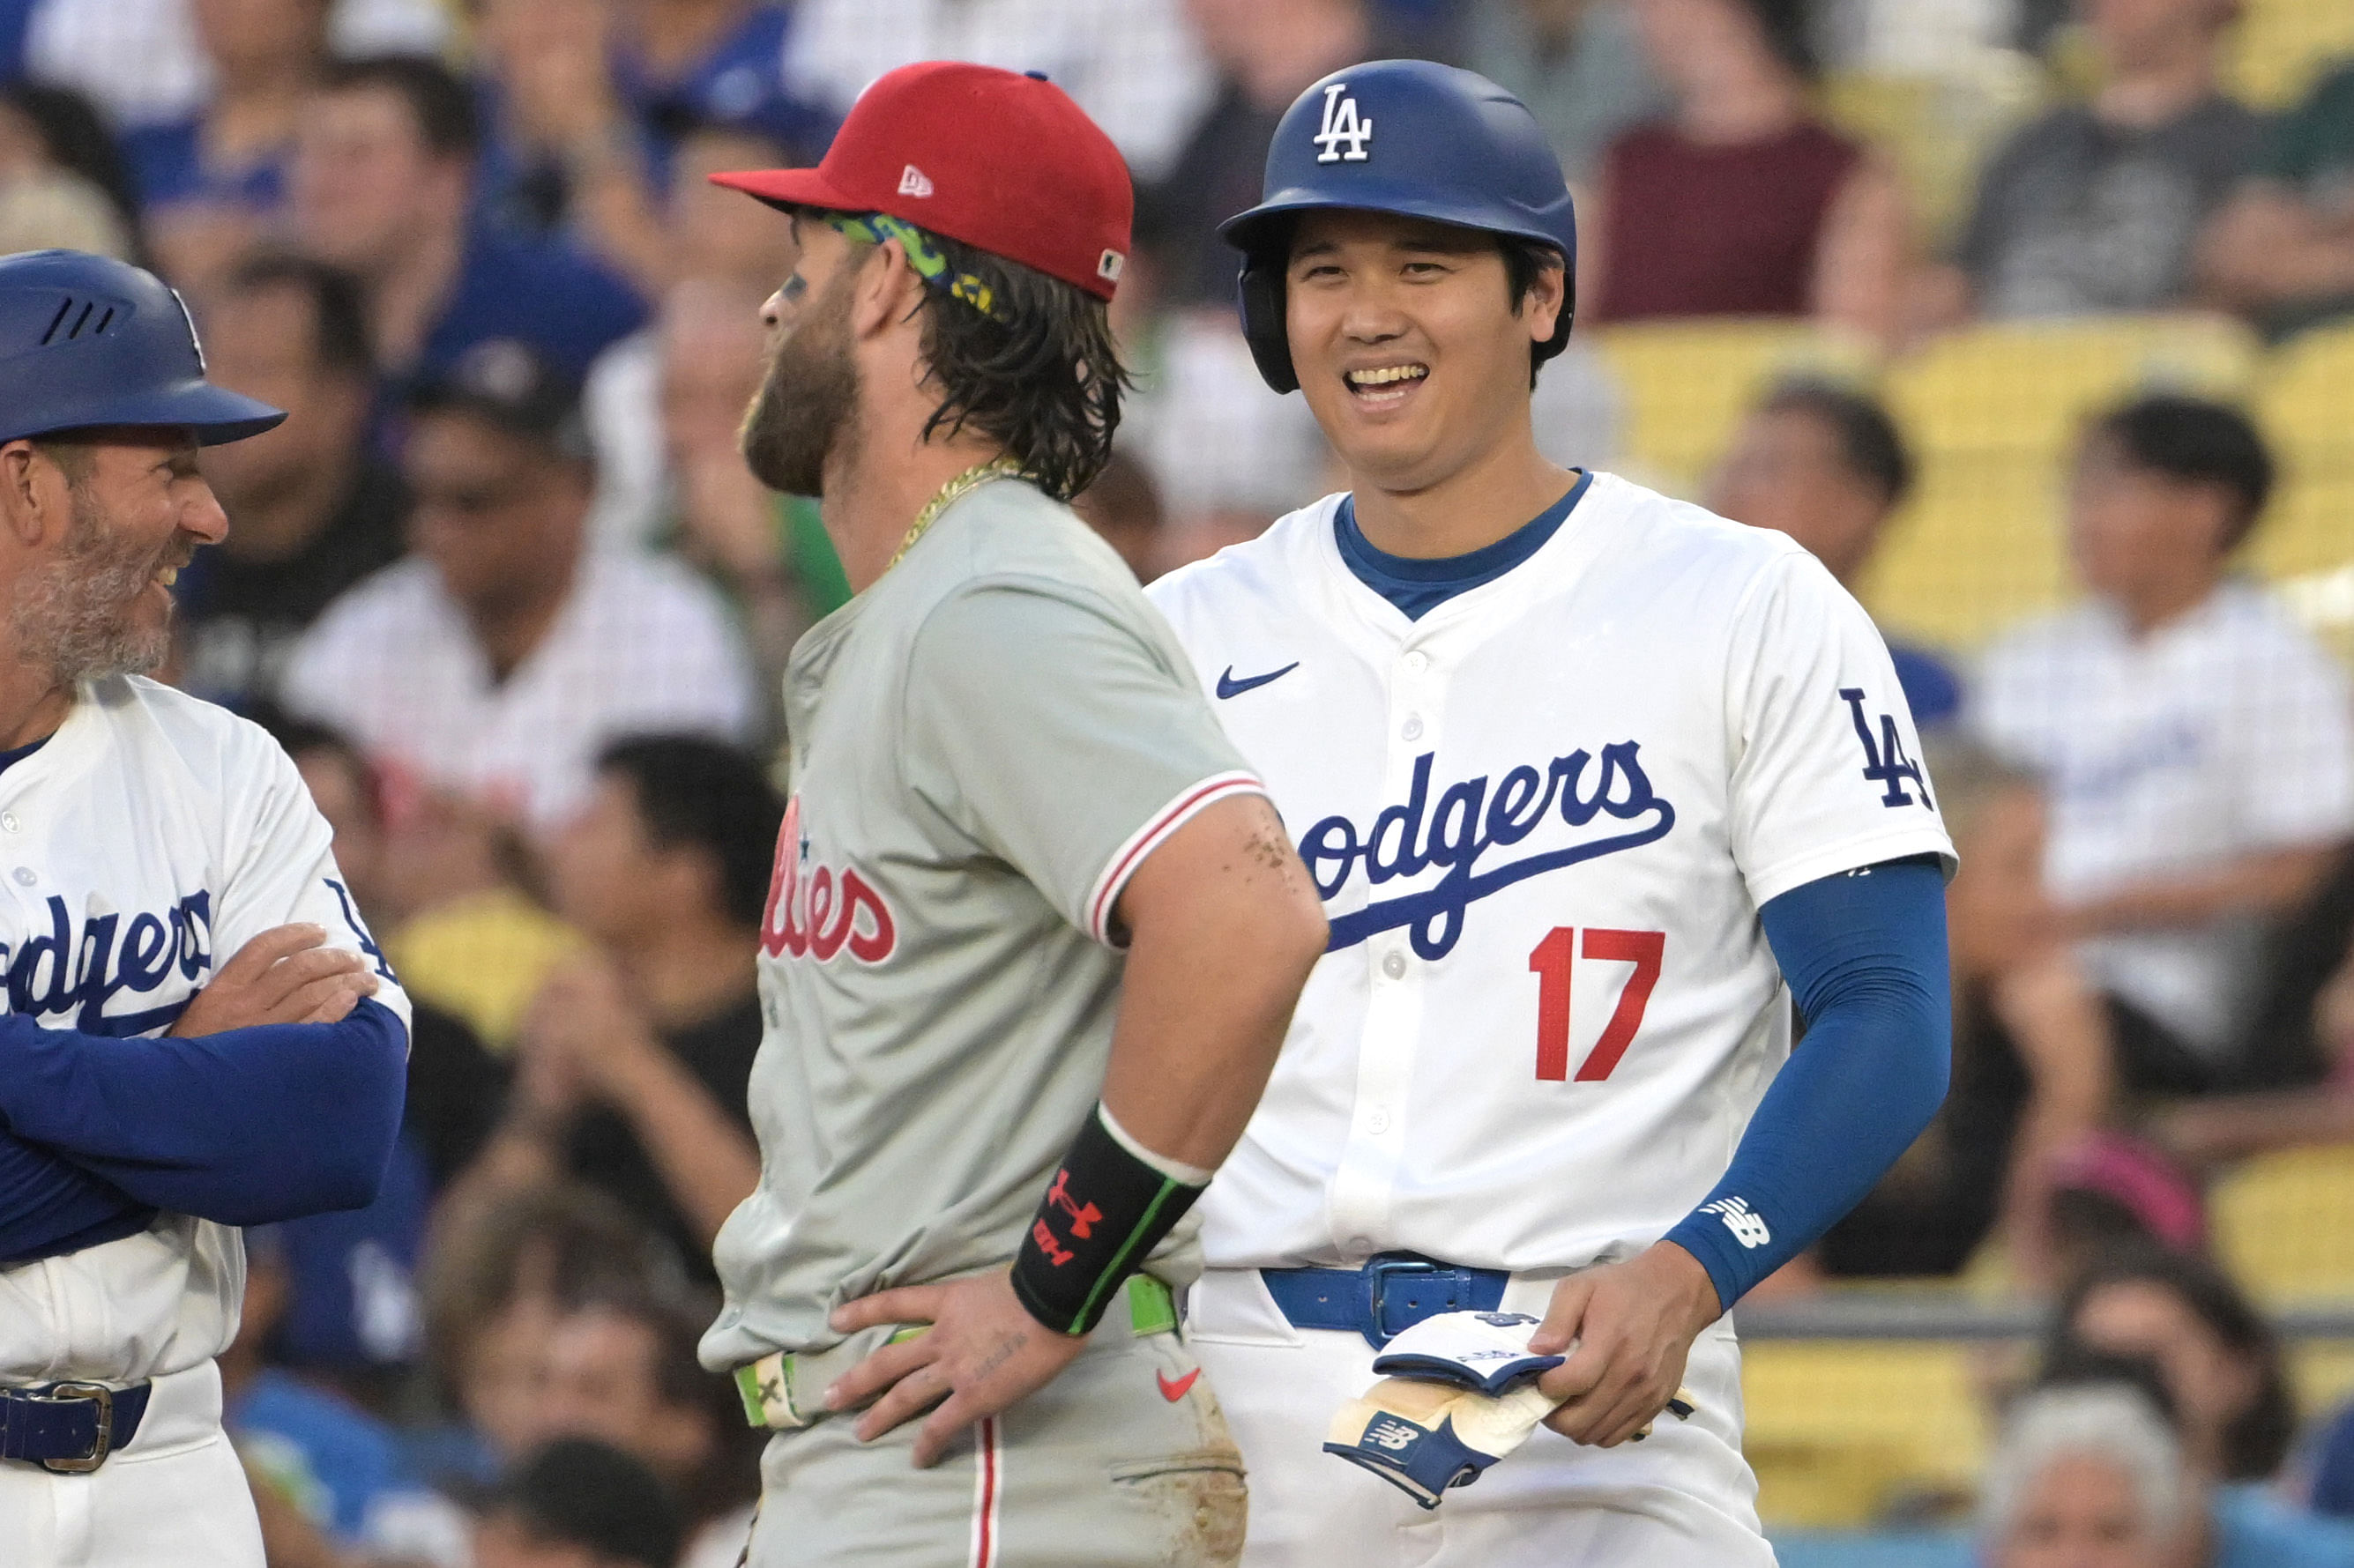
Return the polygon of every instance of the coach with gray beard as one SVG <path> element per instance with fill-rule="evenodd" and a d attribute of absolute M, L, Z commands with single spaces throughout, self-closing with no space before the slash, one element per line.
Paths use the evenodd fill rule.
<path fill-rule="evenodd" d="M 178 296 L 148 272 L 95 255 L 50 250 L 0 259 L 0 1538 L 12 1568 L 262 1568 L 262 1545 L 247 1479 L 220 1425 L 218 1355 L 235 1333 L 244 1283 L 239 1227 L 365 1205 L 376 1196 L 400 1119 L 409 1008 L 334 865 L 328 830 L 284 752 L 255 726 L 146 678 L 168 649 L 174 579 L 196 549 L 224 538 L 228 524 L 198 469 L 199 448 L 269 430 L 284 413 L 207 383 L 195 326 Z"/>

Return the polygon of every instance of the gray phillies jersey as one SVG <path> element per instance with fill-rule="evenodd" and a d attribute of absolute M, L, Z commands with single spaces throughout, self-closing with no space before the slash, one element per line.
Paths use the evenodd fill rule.
<path fill-rule="evenodd" d="M 801 640 L 785 677 L 793 787 L 763 923 L 760 986 L 766 1026 L 748 1095 L 762 1156 L 761 1184 L 726 1223 L 714 1251 L 727 1299 L 701 1351 L 715 1370 L 838 1342 L 826 1316 L 846 1299 L 1010 1263 L 1059 1161 L 1100 1096 L 1122 980 L 1111 908 L 1135 866 L 1204 806 L 1262 788 L 1221 733 L 1182 648 L 1114 553 L 1070 513 L 1023 482 L 994 480 L 952 503 L 901 564 Z M 1197 1232 L 1190 1220 L 1155 1253 L 1148 1270 L 1180 1286 L 1199 1271 Z"/>

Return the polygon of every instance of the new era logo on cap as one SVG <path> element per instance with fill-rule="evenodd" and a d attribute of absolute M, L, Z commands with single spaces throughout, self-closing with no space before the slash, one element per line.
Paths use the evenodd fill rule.
<path fill-rule="evenodd" d="M 885 73 L 861 94 L 816 168 L 716 173 L 712 179 L 781 207 L 882 214 L 1034 270 L 1108 302 L 1130 249 L 1134 185 L 1117 147 L 1068 95 L 1047 80 L 962 61 L 921 61 Z"/>

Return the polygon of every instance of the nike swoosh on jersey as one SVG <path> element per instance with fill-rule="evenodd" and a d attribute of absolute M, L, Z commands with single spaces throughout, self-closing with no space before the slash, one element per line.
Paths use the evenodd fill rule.
<path fill-rule="evenodd" d="M 1164 1399 L 1172 1404 L 1182 1399 L 1199 1377 L 1201 1369 L 1197 1367 L 1180 1379 L 1173 1382 L 1163 1372 L 1156 1372 L 1156 1379 Z"/>
<path fill-rule="evenodd" d="M 1216 696 L 1222 700 L 1230 699 L 1244 693 L 1270 683 L 1298 668 L 1299 662 L 1296 662 L 1267 673 L 1238 680 L 1235 678 L 1233 669 L 1230 664 L 1221 676 L 1216 685 Z"/>

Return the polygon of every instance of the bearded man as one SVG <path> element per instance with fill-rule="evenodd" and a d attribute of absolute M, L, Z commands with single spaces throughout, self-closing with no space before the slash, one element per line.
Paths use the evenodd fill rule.
<path fill-rule="evenodd" d="M 763 311 L 775 344 L 742 438 L 753 472 L 771 486 L 814 495 L 856 597 L 801 639 L 785 680 L 793 787 L 763 923 L 760 983 L 768 1028 L 749 1084 L 763 1178 L 715 1245 L 727 1303 L 700 1348 L 707 1367 L 736 1371 L 754 1423 L 772 1428 L 750 1563 L 1213 1565 L 1235 1560 L 1245 1520 L 1241 1462 L 1178 1327 L 1171 1296 L 1200 1269 L 1189 1208 L 1245 1127 L 1326 929 L 1314 893 L 1257 779 L 1223 738 L 1182 652 L 1116 555 L 1064 505 L 1108 461 L 1124 380 L 1104 314 L 1129 247 L 1131 190 L 1119 154 L 1066 95 L 1043 79 L 956 63 L 895 70 L 866 90 L 818 169 L 715 175 L 790 215 L 798 266 Z"/>
<path fill-rule="evenodd" d="M 409 1007 L 346 893 L 328 830 L 284 752 L 255 726 L 145 678 L 169 649 L 172 581 L 197 548 L 226 537 L 227 521 L 197 466 L 199 447 L 260 434 L 286 416 L 207 383 L 195 329 L 179 297 L 146 271 L 93 255 L 49 250 L 0 259 L 0 959 L 7 992 L 0 1024 L 0 1531 L 13 1563 L 260 1568 L 263 1549 L 245 1476 L 221 1429 L 217 1356 L 236 1332 L 244 1280 L 239 1227 L 367 1204 L 382 1178 L 400 1118 Z"/>

